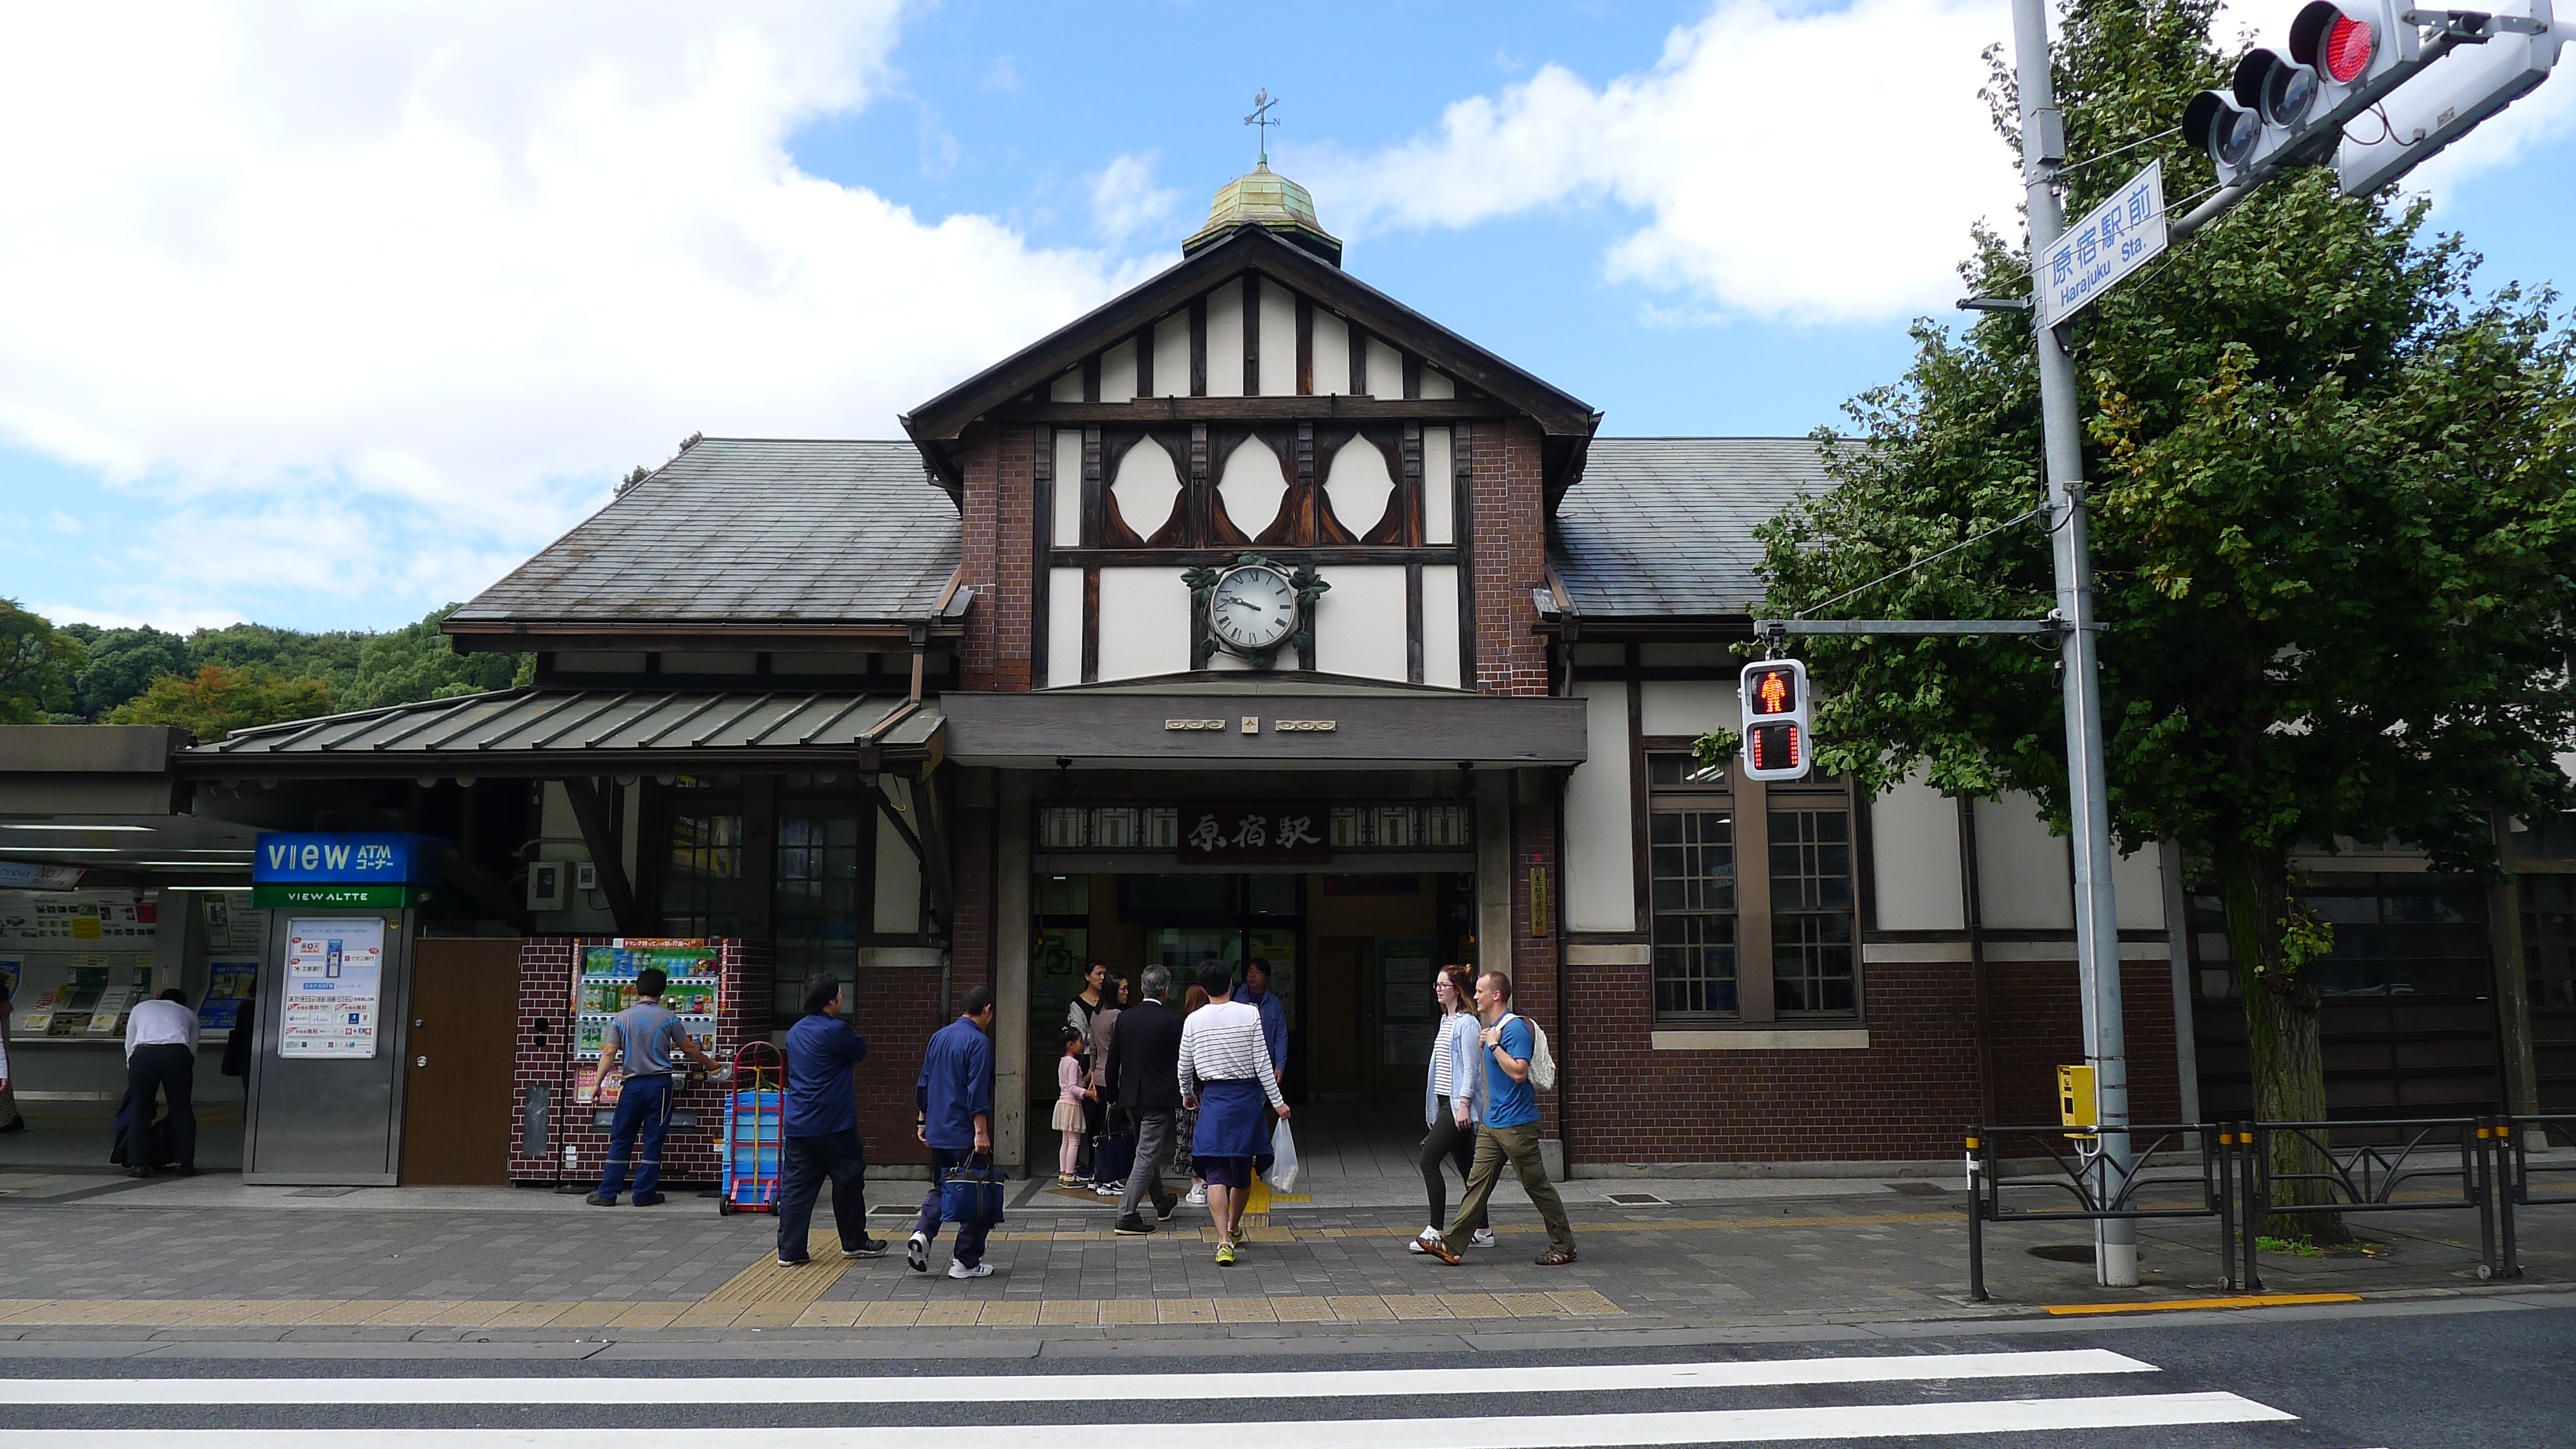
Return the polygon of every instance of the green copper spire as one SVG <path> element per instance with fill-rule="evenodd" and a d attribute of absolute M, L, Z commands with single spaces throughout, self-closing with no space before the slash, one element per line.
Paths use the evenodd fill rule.
<path fill-rule="evenodd" d="M 1185 257 L 1197 254 L 1244 227 L 1259 227 L 1337 267 L 1341 264 L 1342 243 L 1321 227 L 1310 194 L 1300 185 L 1271 171 L 1267 163 L 1266 128 L 1280 123 L 1269 114 L 1276 101 L 1265 90 L 1256 95 L 1254 111 L 1244 121 L 1261 129 L 1255 169 L 1220 188 L 1212 201 L 1207 223 L 1182 243 Z"/>

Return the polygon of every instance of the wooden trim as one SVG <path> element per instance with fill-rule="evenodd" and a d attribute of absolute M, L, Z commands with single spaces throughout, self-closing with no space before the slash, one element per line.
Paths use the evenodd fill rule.
<path fill-rule="evenodd" d="M 1407 420 L 1399 429 L 1400 451 L 1395 506 L 1400 511 L 1394 541 L 1417 548 L 1424 544 L 1423 493 L 1424 457 L 1423 426 L 1419 421 Z"/>
<path fill-rule="evenodd" d="M 1419 356 L 1408 351 L 1402 354 L 1402 397 L 1408 401 L 1420 400 L 1420 378 L 1422 363 Z"/>
<path fill-rule="evenodd" d="M 1205 298 L 1201 296 L 1192 299 L 1189 309 L 1189 322 L 1191 363 L 1190 394 L 1193 398 L 1205 398 L 1207 394 L 1207 323 Z"/>
<path fill-rule="evenodd" d="M 1295 294 L 1296 340 L 1295 393 L 1301 397 L 1314 395 L 1313 310 L 1311 301 L 1301 294 Z"/>
<path fill-rule="evenodd" d="M 1135 393 L 1137 397 L 1153 396 L 1153 376 L 1156 323 L 1149 322 L 1132 338 L 1136 356 L 1135 377 Z"/>
<path fill-rule="evenodd" d="M 1650 833 L 1651 798 L 1642 725 L 1642 691 L 1632 682 L 1624 682 L 1632 819 L 1633 873 L 1636 930 L 1651 942 L 1652 916 Z M 1647 1009 L 1651 1016 L 1654 1010 L 1650 970 Z"/>
<path fill-rule="evenodd" d="M 1262 393 L 1260 371 L 1261 328 L 1261 275 L 1256 272 L 1246 272 L 1241 279 L 1243 397 L 1258 397 Z"/>
<path fill-rule="evenodd" d="M 1189 516 L 1185 537 L 1193 548 L 1207 547 L 1213 530 L 1211 502 L 1212 487 L 1209 428 L 1204 423 L 1190 427 L 1188 451 L 1184 461 L 1184 486 Z M 1115 561 L 1103 557 L 1103 563 Z"/>
<path fill-rule="evenodd" d="M 1309 563 L 1317 566 L 1414 563 L 1447 564 L 1459 562 L 1459 551 L 1445 546 L 1410 548 L 1398 545 L 1358 545 L 1309 547 L 1262 545 L 1259 551 L 1288 563 Z M 1159 549 L 1134 547 L 1059 549 L 1053 556 L 1057 565 L 1116 566 L 1216 566 L 1233 562 L 1233 555 L 1250 544 L 1222 543 L 1212 547 Z"/>
<path fill-rule="evenodd" d="M 1423 566 L 1417 562 L 1406 563 L 1406 630 L 1408 661 L 1408 683 L 1419 684 L 1425 683 L 1425 671 Z"/>
<path fill-rule="evenodd" d="M 1496 419 L 1520 416 L 1507 406 L 1486 399 L 1385 399 L 1350 395 L 1209 397 L 1202 394 L 1186 398 L 1169 396 L 1140 397 L 1130 402 L 1016 403 L 994 409 L 991 418 L 1001 423 L 1110 424 L 1148 425 L 1184 422 L 1284 422 L 1310 419 L 1358 421 Z"/>
<path fill-rule="evenodd" d="M 1083 683 L 1096 683 L 1099 677 L 1100 611 L 1100 569 L 1096 564 L 1083 568 L 1083 625 L 1081 650 L 1080 677 Z"/>
<path fill-rule="evenodd" d="M 1102 354 L 1094 353 L 1085 357 L 1081 365 L 1083 393 L 1085 403 L 1100 403 L 1102 363 Z"/>
<path fill-rule="evenodd" d="M 1452 462 L 1455 475 L 1452 526 L 1459 593 L 1459 625 L 1461 637 L 1461 680 L 1463 688 L 1481 691 L 1475 587 L 1475 519 L 1473 509 L 1473 459 L 1475 426 L 1462 424 L 1452 429 Z"/>
<path fill-rule="evenodd" d="M 1031 663 L 1030 676 L 1033 689 L 1048 686 L 1049 632 L 1052 605 L 1053 497 L 1054 428 L 1040 426 L 1031 429 L 1032 461 L 1032 508 Z"/>
<path fill-rule="evenodd" d="M 1350 356 L 1350 378 L 1347 394 L 1360 398 L 1374 399 L 1374 394 L 1370 391 L 1368 373 L 1367 333 L 1357 320 L 1345 317 Z"/>
<path fill-rule="evenodd" d="M 1311 545 L 1317 542 L 1323 505 L 1318 477 L 1316 436 L 1312 422 L 1302 422 L 1297 425 L 1292 460 L 1290 509 L 1294 515 L 1289 536 L 1292 545 Z"/>
<path fill-rule="evenodd" d="M 651 923 L 644 917 L 624 866 L 623 833 L 604 799 L 606 792 L 601 781 L 583 777 L 565 777 L 559 779 L 595 867 L 600 886 L 622 935 L 644 935 Z"/>

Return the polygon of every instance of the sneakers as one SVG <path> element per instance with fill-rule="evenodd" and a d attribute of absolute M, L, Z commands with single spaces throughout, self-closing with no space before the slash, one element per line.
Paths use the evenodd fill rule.
<path fill-rule="evenodd" d="M 1231 1267 L 1236 1265 L 1236 1245 L 1230 1238 L 1220 1242 L 1215 1255 L 1215 1264 L 1220 1267 Z"/>
<path fill-rule="evenodd" d="M 1196 1184 L 1190 1190 L 1183 1201 L 1192 1206 L 1205 1206 L 1208 1200 L 1206 1190 L 1203 1184 Z"/>
<path fill-rule="evenodd" d="M 1126 1184 L 1122 1181 L 1115 1183 L 1096 1184 L 1093 1189 L 1097 1196 L 1114 1199 L 1124 1196 Z"/>
<path fill-rule="evenodd" d="M 1471 1235 L 1470 1246 L 1476 1248 L 1492 1248 L 1497 1246 L 1497 1240 L 1490 1228 L 1479 1228 Z"/>
<path fill-rule="evenodd" d="M 843 1256 L 851 1259 L 870 1258 L 881 1256 L 888 1251 L 890 1245 L 886 1240 L 864 1237 L 857 1247 L 844 1246 L 841 1250 Z"/>
<path fill-rule="evenodd" d="M 639 1208 L 659 1205 L 665 1201 L 665 1195 L 658 1191 L 646 1193 L 636 1193 L 630 1199 L 631 1205 Z"/>
<path fill-rule="evenodd" d="M 612 1196 L 603 1196 L 595 1191 L 583 1198 L 587 1204 L 598 1207 L 612 1207 L 617 1205 L 617 1199 Z"/>
<path fill-rule="evenodd" d="M 927 1259 L 929 1240 L 923 1233 L 915 1232 L 909 1236 L 906 1246 L 906 1262 L 911 1271 L 926 1274 L 928 1266 Z"/>
<path fill-rule="evenodd" d="M 1072 1174 L 1060 1174 L 1056 1180 L 1057 1186 L 1063 1188 L 1075 1188 L 1089 1185 L 1089 1180 Z"/>
<path fill-rule="evenodd" d="M 1168 1221 L 1173 1215 L 1181 1200 L 1177 1195 L 1165 1194 L 1155 1199 L 1154 1205 L 1158 1221 Z"/>
<path fill-rule="evenodd" d="M 781 1267 L 799 1267 L 808 1265 L 811 1260 L 807 1257 L 790 1258 L 781 1253 L 776 1259 L 777 1265 Z"/>
<path fill-rule="evenodd" d="M 990 1276 L 993 1271 L 991 1265 L 982 1263 L 969 1267 L 953 1260 L 947 1271 L 947 1276 L 952 1279 L 974 1279 Z"/>
<path fill-rule="evenodd" d="M 1440 1241 L 1443 1235 L 1436 1226 L 1426 1226 L 1418 1236 L 1408 1242 L 1408 1251 L 1417 1254 L 1426 1254 L 1428 1250 L 1425 1244 Z"/>
<path fill-rule="evenodd" d="M 1152 1234 L 1155 1230 L 1154 1224 L 1144 1219 L 1141 1214 L 1129 1213 L 1119 1216 L 1114 1225 L 1114 1234 L 1118 1236 L 1140 1236 Z"/>

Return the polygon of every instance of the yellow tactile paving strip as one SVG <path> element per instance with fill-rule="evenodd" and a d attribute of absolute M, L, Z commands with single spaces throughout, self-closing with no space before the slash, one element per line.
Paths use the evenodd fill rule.
<path fill-rule="evenodd" d="M 1657 1219 L 1649 1221 L 1583 1224 L 1577 1235 L 1706 1230 L 1839 1227 L 1934 1223 L 1965 1223 L 1961 1211 L 1827 1216 L 1784 1215 L 1730 1219 Z M 1270 1227 L 1257 1223 L 1247 1211 L 1245 1228 L 1247 1241 L 1282 1243 L 1354 1239 L 1411 1237 L 1420 1230 L 1406 1227 Z M 1102 1241 L 1118 1238 L 1110 1229 L 1017 1231 L 1006 1228 L 991 1233 L 990 1241 Z M 1213 1227 L 1183 1228 L 1164 1226 L 1156 1236 L 1181 1235 L 1212 1244 L 1217 1240 Z M 1494 1227 L 1497 1235 L 1544 1235 L 1545 1228 L 1537 1223 Z"/>
<path fill-rule="evenodd" d="M 1624 1316 L 1625 1310 L 1595 1291 L 1463 1293 L 1261 1298 L 782 1303 L 761 1297 L 727 1302 L 496 1302 L 298 1300 L 0 1300 L 0 1327 L 127 1327 L 147 1330 L 359 1326 L 375 1328 L 590 1328 L 613 1329 L 777 1327 L 827 1328 L 1027 1327 L 1268 1323 L 1342 1323 Z"/>

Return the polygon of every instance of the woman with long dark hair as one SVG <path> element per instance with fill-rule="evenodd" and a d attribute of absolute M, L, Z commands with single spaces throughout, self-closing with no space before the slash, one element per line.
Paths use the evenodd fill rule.
<path fill-rule="evenodd" d="M 1442 1013 L 1426 1075 L 1425 1110 L 1427 1133 L 1421 1144 L 1417 1161 L 1424 1175 L 1430 1222 L 1407 1246 L 1414 1253 L 1427 1253 L 1426 1243 L 1441 1240 L 1447 1205 L 1443 1161 L 1454 1166 L 1463 1184 L 1468 1179 L 1487 1090 L 1474 1003 L 1474 970 L 1466 965 L 1452 964 L 1441 967 L 1433 987 Z M 1473 1246 L 1494 1246 L 1491 1229 L 1479 1229 L 1473 1236 Z"/>

